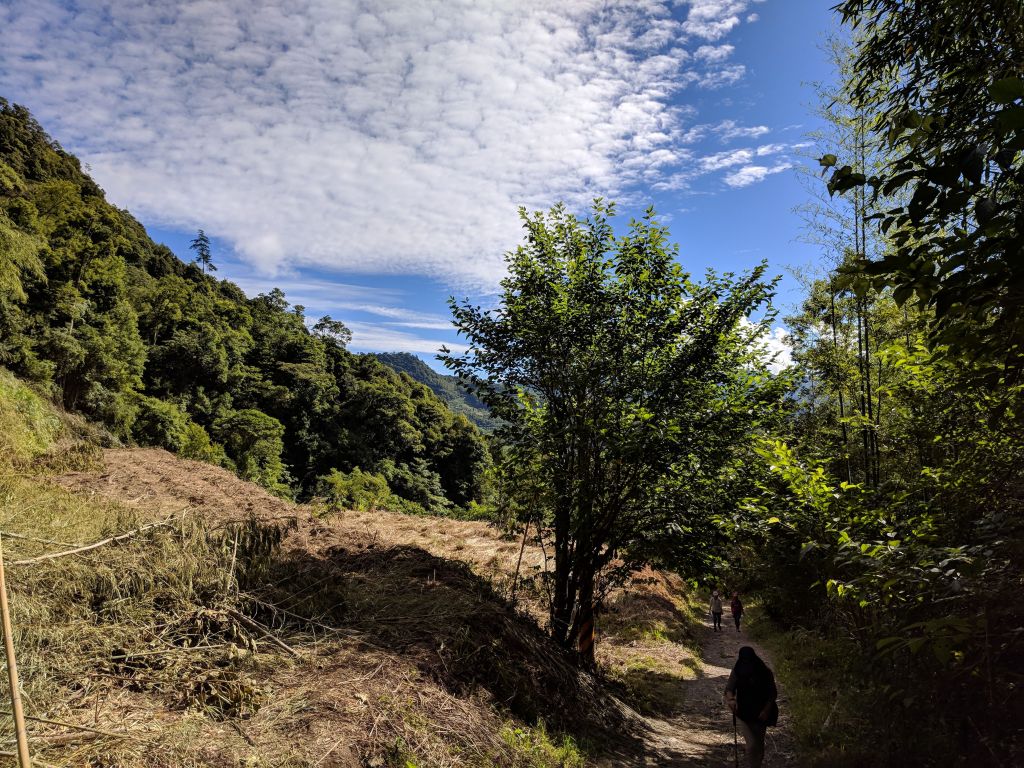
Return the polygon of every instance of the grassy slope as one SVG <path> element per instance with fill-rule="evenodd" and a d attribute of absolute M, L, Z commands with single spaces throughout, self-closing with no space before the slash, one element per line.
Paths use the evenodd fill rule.
<path fill-rule="evenodd" d="M 316 517 L 317 510 L 283 501 L 217 467 L 181 460 L 157 449 L 99 450 L 90 427 L 55 410 L 27 387 L 0 369 L 0 512 L 28 714 L 129 734 L 131 739 L 89 734 L 70 741 L 71 729 L 34 723 L 33 747 L 43 760 L 70 765 L 172 766 L 453 765 L 566 766 L 584 764 L 578 743 L 596 753 L 605 739 L 628 751 L 632 725 L 598 679 L 579 674 L 537 627 L 543 554 L 532 545 L 526 549 L 518 612 L 504 600 L 520 547 L 481 523 L 410 517 L 379 511 Z M 671 583 L 654 573 L 616 600 L 601 648 L 607 667 L 640 706 L 653 699 L 634 672 L 662 663 L 685 669 L 672 636 L 682 632 L 683 617 Z M 168 524 L 86 554 L 27 564 L 19 561 L 162 520 Z"/>

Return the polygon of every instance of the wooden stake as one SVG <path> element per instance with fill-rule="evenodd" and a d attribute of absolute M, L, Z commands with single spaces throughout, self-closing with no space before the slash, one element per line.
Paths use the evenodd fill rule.
<path fill-rule="evenodd" d="M 20 768 L 31 768 L 32 762 L 29 751 L 25 721 L 22 705 L 14 649 L 12 629 L 3 562 L 2 543 L 0 541 L 0 614 L 10 687 L 12 707 L 16 733 L 18 761 Z"/>

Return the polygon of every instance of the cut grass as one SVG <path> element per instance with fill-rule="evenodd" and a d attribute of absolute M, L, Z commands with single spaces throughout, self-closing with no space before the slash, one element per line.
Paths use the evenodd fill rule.
<path fill-rule="evenodd" d="M 699 645 L 695 638 L 695 621 L 689 606 L 681 597 L 682 584 L 679 578 L 648 572 L 637 577 L 631 589 L 622 591 L 610 601 L 609 609 L 599 620 L 602 636 L 612 642 L 597 645 L 600 661 L 611 679 L 621 685 L 628 703 L 644 715 L 673 716 L 681 711 L 686 701 L 686 682 L 695 679 L 700 668 Z"/>
<path fill-rule="evenodd" d="M 583 765 L 583 753 L 572 737 L 527 723 L 544 721 L 580 732 L 614 731 L 614 708 L 533 623 L 506 606 L 489 581 L 461 563 L 434 556 L 417 547 L 381 545 L 376 531 L 358 535 L 317 522 L 301 508 L 265 505 L 256 490 L 218 470 L 169 461 L 152 452 L 139 452 L 139 460 L 160 460 L 159 471 L 171 466 L 184 502 L 155 497 L 149 467 L 139 473 L 147 482 L 130 494 L 112 492 L 110 474 L 79 473 L 71 491 L 48 481 L 54 472 L 87 469 L 98 460 L 97 437 L 5 371 L 0 375 L 0 531 L 25 537 L 4 539 L 8 563 L 89 543 L 176 513 L 173 524 L 78 555 L 12 567 L 8 576 L 27 713 L 126 734 L 123 738 L 99 735 L 79 743 L 45 742 L 54 727 L 32 723 L 33 749 L 43 760 L 69 765 L 170 766 L 457 766 L 553 767 Z M 255 618 L 298 653 L 295 659 L 244 621 Z M 214 503 L 198 481 L 209 472 L 221 494 Z M 298 519 L 301 530 L 255 519 Z M 246 515 L 229 505 L 251 510 L 251 522 L 225 522 Z M 501 541 L 485 545 L 509 560 Z"/>

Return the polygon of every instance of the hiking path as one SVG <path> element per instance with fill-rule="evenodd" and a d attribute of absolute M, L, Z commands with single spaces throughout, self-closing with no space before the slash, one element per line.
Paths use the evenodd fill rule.
<path fill-rule="evenodd" d="M 598 764 L 603 768 L 626 765 L 646 768 L 687 768 L 701 766 L 722 767 L 735 765 L 732 716 L 723 702 L 723 691 L 740 647 L 749 644 L 769 666 L 773 668 L 771 656 L 757 643 L 750 639 L 745 628 L 737 632 L 728 611 L 723 618 L 723 629 L 717 632 L 707 623 L 698 630 L 701 651 L 699 668 L 694 679 L 679 682 L 685 688 L 683 705 L 677 714 L 669 718 L 644 717 L 647 731 L 642 754 L 609 756 Z M 780 716 L 778 726 L 767 731 L 763 768 L 794 768 L 797 764 L 793 751 L 789 716 L 784 685 L 778 678 Z M 740 768 L 747 766 L 742 735 L 737 735 Z"/>

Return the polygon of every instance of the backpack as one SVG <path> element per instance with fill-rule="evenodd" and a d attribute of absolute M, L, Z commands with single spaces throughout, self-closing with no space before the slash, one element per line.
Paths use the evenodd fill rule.
<path fill-rule="evenodd" d="M 737 715 L 747 723 L 757 723 L 769 727 L 777 726 L 779 712 L 777 704 L 773 699 L 767 720 L 759 720 L 759 715 L 768 701 L 772 699 L 774 680 L 770 671 L 766 668 L 738 679 L 736 688 L 737 704 Z"/>

